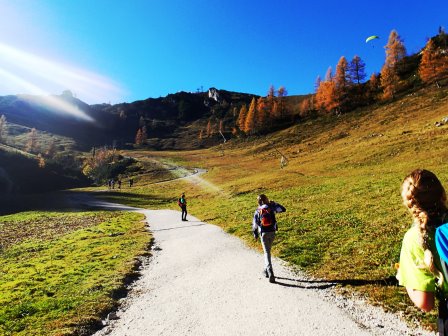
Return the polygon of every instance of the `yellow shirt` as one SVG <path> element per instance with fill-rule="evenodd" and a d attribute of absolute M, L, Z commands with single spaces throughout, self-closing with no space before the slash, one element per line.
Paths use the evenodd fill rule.
<path fill-rule="evenodd" d="M 400 256 L 399 268 L 397 273 L 397 277 L 400 285 L 420 291 L 432 292 L 436 292 L 436 278 L 427 268 L 424 263 L 424 251 L 422 247 L 419 243 L 419 228 L 414 224 L 406 233 L 403 240 Z M 437 269 L 441 271 L 440 261 L 439 256 L 436 250 L 434 240 L 434 233 L 430 238 L 429 244 L 434 257 L 434 261 Z M 442 289 L 446 297 L 448 293 L 448 279 L 445 279 L 442 285 Z"/>

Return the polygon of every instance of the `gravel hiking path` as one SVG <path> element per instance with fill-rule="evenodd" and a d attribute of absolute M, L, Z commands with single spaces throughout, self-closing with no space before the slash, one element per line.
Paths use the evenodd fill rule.
<path fill-rule="evenodd" d="M 343 298 L 335 294 L 330 283 L 310 279 L 294 271 L 278 259 L 273 261 L 277 282 L 272 284 L 262 275 L 263 255 L 245 246 L 241 240 L 226 233 L 218 227 L 189 216 L 187 222 L 182 222 L 180 212 L 169 210 L 144 210 L 115 205 L 118 210 L 140 211 L 146 215 L 149 229 L 154 235 L 153 255 L 142 262 L 141 277 L 132 286 L 127 297 L 122 299 L 119 311 L 104 322 L 105 327 L 93 335 L 98 336 L 110 335 L 119 336 L 180 335 L 374 335 L 436 335 L 419 329 L 410 329 L 396 315 L 384 313 L 381 308 L 373 307 L 359 299 Z M 103 203 L 103 206 L 111 207 L 111 203 Z"/>

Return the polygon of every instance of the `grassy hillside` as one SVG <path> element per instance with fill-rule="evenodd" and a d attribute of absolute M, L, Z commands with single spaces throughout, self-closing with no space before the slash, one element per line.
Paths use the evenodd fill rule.
<path fill-rule="evenodd" d="M 421 167 L 433 170 L 448 187 L 448 173 L 444 170 L 448 152 L 445 145 L 448 125 L 434 126 L 448 114 L 448 90 L 423 89 L 389 104 L 379 105 L 337 117 L 329 116 L 311 119 L 269 136 L 235 139 L 209 149 L 169 152 L 132 151 L 123 154 L 136 157 L 138 168 L 129 173 L 136 183 L 130 188 L 125 177 L 122 190 L 107 191 L 104 186 L 87 190 L 101 190 L 108 199 L 141 207 L 177 209 L 176 198 L 186 191 L 190 213 L 239 237 L 254 248 L 260 249 L 259 243 L 253 240 L 250 227 L 258 193 L 263 193 L 287 207 L 287 212 L 278 216 L 280 228 L 274 247 L 276 255 L 314 276 L 334 281 L 343 294 L 355 291 L 389 310 L 400 311 L 412 322 L 416 318 L 431 327 L 435 320 L 435 314 L 421 314 L 410 302 L 403 288 L 397 287 L 393 277 L 403 234 L 411 224 L 411 219 L 401 202 L 399 190 L 402 179 L 412 168 Z M 66 335 L 89 333 L 103 315 L 116 305 L 116 299 L 128 274 L 133 274 L 136 256 L 144 253 L 150 239 L 137 214 L 90 212 L 81 213 L 36 211 L 0 217 L 0 304 L 0 334 L 27 335 L 32 329 L 35 334 Z M 207 169 L 208 173 L 191 179 L 168 181 L 174 177 L 181 177 L 198 167 Z M 288 158 L 288 166 L 280 167 L 280 151 Z M 26 204 L 33 204 L 31 195 Z"/>
<path fill-rule="evenodd" d="M 448 116 L 448 90 L 425 88 L 386 105 L 381 104 L 338 117 L 328 116 L 310 120 L 270 136 L 230 141 L 223 145 L 206 150 L 178 152 L 151 152 L 146 155 L 188 167 L 201 167 L 209 170 L 206 174 L 191 181 L 183 180 L 155 185 L 144 184 L 144 178 L 132 191 L 128 190 L 121 201 L 141 206 L 176 207 L 175 200 L 182 191 L 186 192 L 192 214 L 206 221 L 217 224 L 227 231 L 240 237 L 253 247 L 260 248 L 251 236 L 250 225 L 258 193 L 265 193 L 272 199 L 284 204 L 288 212 L 279 215 L 280 229 L 274 248 L 275 254 L 315 276 L 335 281 L 344 290 L 352 288 L 388 309 L 403 312 L 411 320 L 416 317 L 430 326 L 434 321 L 434 314 L 423 315 L 410 303 L 404 290 L 396 286 L 394 265 L 398 260 L 402 236 L 411 224 L 411 218 L 402 204 L 399 192 L 402 179 L 414 168 L 421 167 L 434 171 L 448 188 L 448 173 L 445 168 L 448 157 L 447 143 L 448 125 L 436 127 L 435 123 Z M 289 164 L 281 169 L 279 151 L 288 158 Z"/>
<path fill-rule="evenodd" d="M 0 144 L 0 196 L 3 206 L 0 210 L 0 214 L 7 212 L 9 204 L 4 204 L 14 196 L 35 193 L 42 193 L 50 191 L 72 188 L 82 186 L 87 186 L 89 182 L 86 177 L 82 175 L 75 159 L 73 155 L 66 157 L 62 155 L 56 157 L 42 159 L 43 164 L 39 167 L 39 158 L 35 155 L 23 152 L 14 148 Z"/>

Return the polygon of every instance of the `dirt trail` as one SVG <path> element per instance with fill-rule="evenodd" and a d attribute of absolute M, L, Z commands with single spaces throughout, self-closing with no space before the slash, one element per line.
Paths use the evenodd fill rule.
<path fill-rule="evenodd" d="M 149 228 L 153 233 L 155 240 L 152 257 L 145 262 L 141 277 L 134 285 L 117 314 L 118 320 L 107 321 L 107 325 L 94 336 L 111 335 L 115 336 L 164 335 L 363 335 L 435 335 L 421 330 L 411 330 L 395 315 L 385 314 L 382 310 L 368 305 L 362 301 L 344 299 L 335 295 L 330 284 L 311 280 L 294 272 L 277 259 L 273 260 L 278 283 L 271 284 L 262 275 L 263 259 L 261 254 L 248 248 L 238 239 L 224 232 L 216 226 L 204 223 L 190 216 L 188 222 L 181 222 L 180 212 L 168 210 L 138 210 L 147 216 Z M 127 207 L 117 207 L 123 211 Z"/>

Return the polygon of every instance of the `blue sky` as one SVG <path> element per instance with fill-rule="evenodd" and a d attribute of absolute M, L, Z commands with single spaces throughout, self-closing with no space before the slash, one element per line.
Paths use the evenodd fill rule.
<path fill-rule="evenodd" d="M 265 95 L 270 85 L 287 87 L 289 95 L 312 93 L 316 76 L 323 76 L 329 66 L 335 67 L 340 57 L 344 56 L 349 60 L 358 54 L 367 65 L 367 73 L 379 72 L 385 58 L 384 47 L 391 29 L 396 29 L 402 38 L 409 53 L 419 52 L 429 37 L 437 34 L 439 26 L 448 27 L 448 0 L 411 2 L 400 1 L 310 1 L 286 0 L 282 1 L 222 0 L 23 0 L 0 0 L 0 95 L 22 93 L 57 94 L 67 89 L 72 90 L 80 99 L 90 103 L 119 103 L 163 96 L 180 91 L 193 91 L 215 87 L 219 89 Z M 381 38 L 366 45 L 365 38 L 374 34 Z"/>

